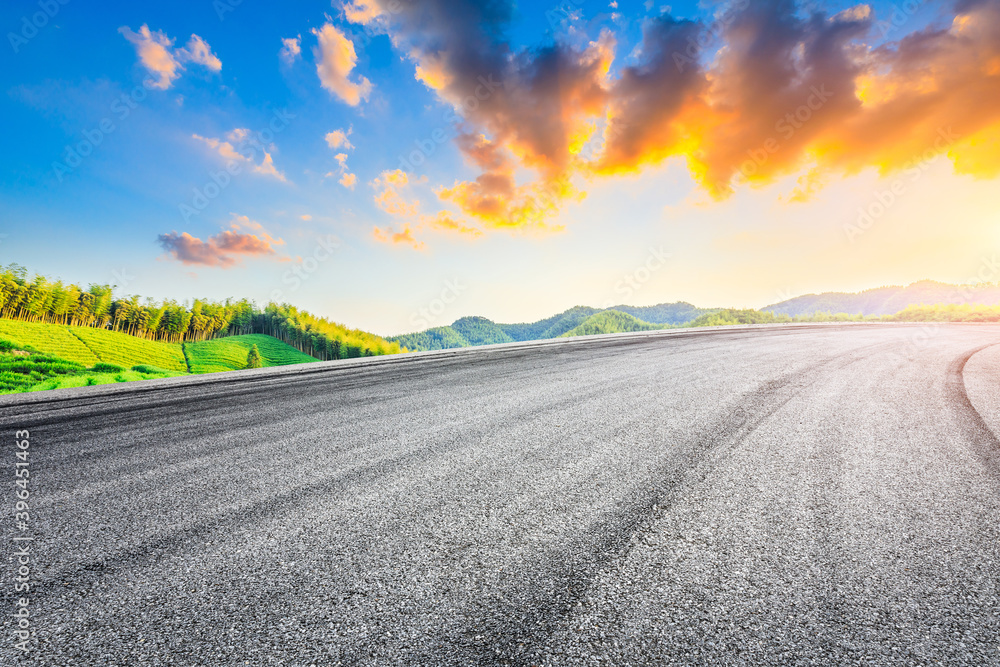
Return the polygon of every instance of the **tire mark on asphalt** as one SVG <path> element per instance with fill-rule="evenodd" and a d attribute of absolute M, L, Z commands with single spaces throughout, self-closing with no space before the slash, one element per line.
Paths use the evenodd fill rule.
<path fill-rule="evenodd" d="M 964 376 L 966 366 L 974 355 L 998 344 L 993 343 L 975 348 L 956 358 L 949 367 L 948 382 L 952 405 L 955 410 L 960 422 L 968 436 L 969 447 L 984 468 L 993 478 L 1000 480 L 1000 439 L 991 429 L 973 404 L 967 392 Z"/>
<path fill-rule="evenodd" d="M 349 488 L 360 486 L 371 480 L 400 472 L 408 466 L 451 453 L 467 446 L 467 442 L 481 440 L 493 431 L 493 422 L 463 433 L 463 438 L 454 440 L 454 444 L 443 447 L 438 440 L 398 456 L 384 458 L 378 461 L 360 461 L 344 473 L 291 489 L 284 493 L 270 496 L 226 512 L 217 514 L 196 525 L 187 525 L 163 534 L 152 535 L 133 545 L 117 549 L 105 557 L 84 562 L 73 567 L 54 572 L 38 580 L 37 589 L 42 594 L 48 585 L 84 584 L 92 577 L 86 573 L 112 574 L 124 568 L 152 562 L 166 555 L 180 551 L 185 544 L 204 542 L 203 538 L 226 526 L 256 524 L 272 516 L 293 516 L 297 513 L 291 508 L 338 491 L 342 493 Z M 523 418 L 528 419 L 539 414 L 552 412 L 559 413 L 567 406 L 603 393 L 604 387 L 599 385 L 588 392 L 534 406 L 525 412 Z M 346 453 L 365 449 L 369 445 L 365 444 L 348 449 Z M 219 452 L 224 456 L 226 452 L 241 445 L 235 441 L 233 446 Z M 44 433 L 40 432 L 32 441 L 42 442 Z M 505 414 L 497 414 L 496 419 L 506 418 Z M 197 428 L 203 432 L 208 426 L 202 425 Z M 500 508 L 504 503 L 495 503 Z"/>
<path fill-rule="evenodd" d="M 820 379 L 819 371 L 825 367 L 844 368 L 863 359 L 853 355 L 848 358 L 834 357 L 805 367 L 765 383 L 740 398 L 714 423 L 701 429 L 681 456 L 661 460 L 654 476 L 656 485 L 652 490 L 640 492 L 639 497 L 590 525 L 569 546 L 540 556 L 534 575 L 518 589 L 501 590 L 490 600 L 485 600 L 478 624 L 467 629 L 461 637 L 452 637 L 446 648 L 462 651 L 460 659 L 453 662 L 455 655 L 418 655 L 415 664 L 535 665 L 544 657 L 535 653 L 561 626 L 577 602 L 583 598 L 597 576 L 614 561 L 627 555 L 653 526 L 654 522 L 670 508 L 683 488 L 701 482 L 712 473 L 711 465 L 702 465 L 708 458 L 726 449 L 738 446 L 762 424 L 797 395 Z M 867 350 L 887 348 L 892 344 L 876 344 Z"/>

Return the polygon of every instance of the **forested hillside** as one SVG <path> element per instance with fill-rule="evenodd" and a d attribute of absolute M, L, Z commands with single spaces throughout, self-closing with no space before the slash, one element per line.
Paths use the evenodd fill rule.
<path fill-rule="evenodd" d="M 30 277 L 24 267 L 14 264 L 0 270 L 0 319 L 24 322 L 58 324 L 113 331 L 149 341 L 177 343 L 208 340 L 224 336 L 257 333 L 272 336 L 317 359 L 327 360 L 400 353 L 400 345 L 367 332 L 353 329 L 284 304 L 272 303 L 261 309 L 247 299 L 216 302 L 199 299 L 183 303 L 170 300 L 159 302 L 133 295 L 115 295 L 112 286 L 92 284 L 86 288 L 36 275 Z"/>
<path fill-rule="evenodd" d="M 411 351 L 425 351 L 469 347 L 470 343 L 460 334 L 450 326 L 434 328 L 421 332 L 394 337 L 389 339 L 404 348 Z"/>
<path fill-rule="evenodd" d="M 663 325 L 647 323 L 640 320 L 627 313 L 612 310 L 601 312 L 591 316 L 576 327 L 561 336 L 567 337 L 645 331 L 663 329 Z"/>
<path fill-rule="evenodd" d="M 498 325 L 509 336 L 516 341 L 540 340 L 558 337 L 577 326 L 600 310 L 583 306 L 577 306 L 557 315 L 533 323 L 511 324 L 504 324 Z"/>
<path fill-rule="evenodd" d="M 683 325 L 705 314 L 710 313 L 718 309 L 709 309 L 699 308 L 687 302 L 678 302 L 667 304 L 662 304 L 644 307 L 637 307 L 622 305 L 612 307 L 610 310 L 628 314 L 641 321 L 653 324 L 674 325 Z"/>
<path fill-rule="evenodd" d="M 514 342 L 513 338 L 505 332 L 501 326 L 484 317 L 465 317 L 454 322 L 451 326 L 468 344 L 473 346 Z"/>

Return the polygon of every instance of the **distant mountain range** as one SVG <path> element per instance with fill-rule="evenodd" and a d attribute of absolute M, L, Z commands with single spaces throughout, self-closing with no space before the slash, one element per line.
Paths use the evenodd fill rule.
<path fill-rule="evenodd" d="M 760 310 L 793 316 L 810 315 L 823 312 L 870 316 L 880 316 L 894 314 L 910 306 L 923 305 L 956 304 L 985 305 L 991 306 L 1000 304 L 1000 284 L 984 284 L 977 286 L 960 286 L 926 280 L 906 286 L 886 286 L 855 293 L 833 292 L 800 296 L 766 307 Z"/>
<path fill-rule="evenodd" d="M 680 302 L 641 307 L 621 305 L 606 309 L 577 306 L 557 315 L 532 323 L 500 324 L 483 317 L 463 317 L 450 325 L 386 339 L 413 351 L 446 349 L 574 336 L 643 331 L 685 326 L 709 326 L 787 321 L 787 318 L 815 318 L 819 321 L 830 321 L 823 316 L 845 314 L 853 318 L 891 316 L 912 306 L 953 304 L 993 306 L 1000 305 L 1000 285 L 959 286 L 931 281 L 922 281 L 906 286 L 887 286 L 856 293 L 835 292 L 800 296 L 755 311 L 697 307 L 687 302 Z"/>
<path fill-rule="evenodd" d="M 549 339 L 559 337 L 662 329 L 685 324 L 718 309 L 700 309 L 688 303 L 679 302 L 646 307 L 618 306 L 606 309 L 577 306 L 557 315 L 532 323 L 506 324 L 496 323 L 484 317 L 463 317 L 449 326 L 432 328 L 422 332 L 393 337 L 387 339 L 413 351 L 447 349 L 492 344 Z"/>

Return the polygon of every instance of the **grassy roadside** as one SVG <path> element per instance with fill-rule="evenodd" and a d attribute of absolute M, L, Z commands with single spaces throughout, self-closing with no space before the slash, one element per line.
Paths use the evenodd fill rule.
<path fill-rule="evenodd" d="M 115 332 L 81 327 L 0 320 L 0 394 L 31 392 L 238 370 L 245 368 L 250 347 L 257 345 L 264 367 L 315 362 L 314 358 L 270 336 L 255 334 L 182 344 L 150 341 Z"/>

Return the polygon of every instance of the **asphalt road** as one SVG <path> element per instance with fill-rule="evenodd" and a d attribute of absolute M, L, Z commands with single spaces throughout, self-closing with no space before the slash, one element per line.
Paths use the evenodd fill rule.
<path fill-rule="evenodd" d="M 2 580 L 2 664 L 87 665 L 493 665 L 783 664 L 850 665 L 1000 665 L 1000 345 L 1000 327 L 984 325 L 921 327 L 855 325 L 670 332 L 295 367 L 0 399 Z M 15 650 L 14 536 L 31 535 L 30 654 Z M 30 429 L 30 522 L 22 533 L 14 520 L 15 432 Z"/>

